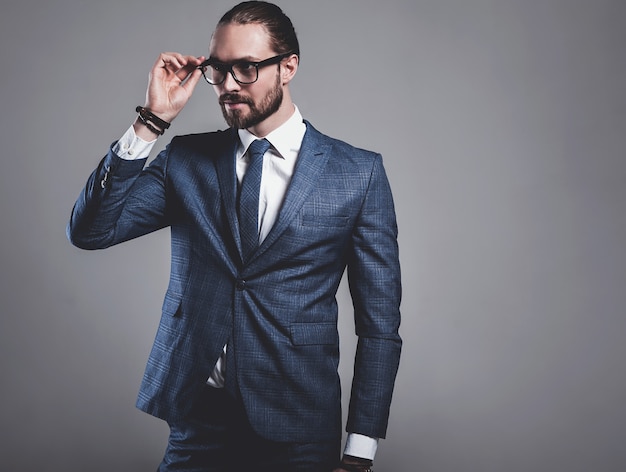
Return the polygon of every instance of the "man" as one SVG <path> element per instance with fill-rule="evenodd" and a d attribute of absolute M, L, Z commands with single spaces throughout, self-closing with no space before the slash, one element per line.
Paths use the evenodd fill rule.
<path fill-rule="evenodd" d="M 138 397 L 137 407 L 168 422 L 171 431 L 168 446 L 159 470 L 363 471 L 370 468 L 379 438 L 385 437 L 392 392 L 400 355 L 400 277 L 393 201 L 380 155 L 355 148 L 321 134 L 300 116 L 288 89 L 299 65 L 299 46 L 291 21 L 277 6 L 264 2 L 244 2 L 223 15 L 211 39 L 208 58 L 162 53 L 151 71 L 146 101 L 132 127 L 112 147 L 88 181 L 75 206 L 67 230 L 72 244 L 85 249 L 104 248 L 168 226 L 172 229 L 172 267 L 162 317 Z M 151 164 L 143 168 L 152 145 L 184 107 L 203 75 L 216 91 L 228 130 L 174 138 Z M 346 266 L 353 300 L 358 343 L 347 427 L 348 440 L 340 463 L 341 420 L 336 292 Z"/>

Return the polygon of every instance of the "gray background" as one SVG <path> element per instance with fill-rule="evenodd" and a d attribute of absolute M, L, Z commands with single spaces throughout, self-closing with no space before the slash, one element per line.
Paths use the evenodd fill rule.
<path fill-rule="evenodd" d="M 299 31 L 304 56 L 292 93 L 303 114 L 323 132 L 383 153 L 397 203 L 404 285 L 402 333 L 405 347 L 387 438 L 380 446 L 376 470 L 440 472 L 563 471 L 626 471 L 626 382 L 624 366 L 626 355 L 626 152 L 626 4 L 620 0 L 416 0 L 394 1 L 302 0 L 281 3 Z M 134 409 L 135 396 L 158 321 L 169 269 L 169 236 L 167 230 L 102 252 L 83 252 L 69 245 L 63 232 L 72 205 L 90 170 L 134 118 L 134 106 L 143 102 L 148 70 L 162 49 L 204 55 L 215 22 L 232 1 L 111 0 L 106 2 L 14 0 L 3 3 L 0 27 L 2 157 L 0 171 L 2 325 L 0 331 L 1 403 L 0 469 L 10 471 L 152 471 L 160 460 L 167 436 L 167 425 Z M 224 127 L 212 90 L 203 83 L 167 136 Z M 348 379 L 353 345 L 350 301 L 342 287 L 343 376 Z"/>

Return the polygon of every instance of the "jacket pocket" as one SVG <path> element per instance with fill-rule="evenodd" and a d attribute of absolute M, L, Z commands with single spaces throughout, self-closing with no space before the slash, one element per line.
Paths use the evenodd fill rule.
<path fill-rule="evenodd" d="M 344 227 L 348 225 L 350 219 L 348 216 L 344 216 L 332 214 L 330 215 L 326 214 L 306 213 L 301 214 L 301 223 L 303 226 L 316 227 Z"/>
<path fill-rule="evenodd" d="M 291 324 L 290 329 L 291 340 L 294 345 L 330 345 L 337 344 L 339 340 L 339 337 L 336 324 L 332 322 L 323 322 L 319 323 L 295 323 Z"/>

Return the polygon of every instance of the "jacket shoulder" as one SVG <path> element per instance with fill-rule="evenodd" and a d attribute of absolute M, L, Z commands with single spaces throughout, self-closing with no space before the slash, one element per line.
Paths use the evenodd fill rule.
<path fill-rule="evenodd" d="M 319 131 L 310 123 L 305 120 L 307 127 L 307 135 L 309 135 L 312 140 L 316 140 L 320 143 L 332 147 L 334 153 L 338 153 L 363 159 L 372 159 L 379 155 L 377 152 L 355 146 L 345 141 L 327 135 Z"/>
<path fill-rule="evenodd" d="M 334 156 L 340 156 L 345 159 L 350 159 L 361 162 L 371 162 L 381 155 L 377 152 L 361 148 L 353 145 L 347 142 L 327 135 L 322 133 L 312 126 L 309 122 L 305 121 L 307 128 L 305 139 L 308 137 L 313 144 L 317 146 L 327 146 L 331 149 Z"/>

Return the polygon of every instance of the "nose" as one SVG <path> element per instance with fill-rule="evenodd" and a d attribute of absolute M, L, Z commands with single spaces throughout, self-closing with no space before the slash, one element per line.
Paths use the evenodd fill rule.
<path fill-rule="evenodd" d="M 241 88 L 240 84 L 235 80 L 232 71 L 226 72 L 226 76 L 224 81 L 221 85 L 222 89 L 227 92 L 232 92 L 239 91 Z"/>

